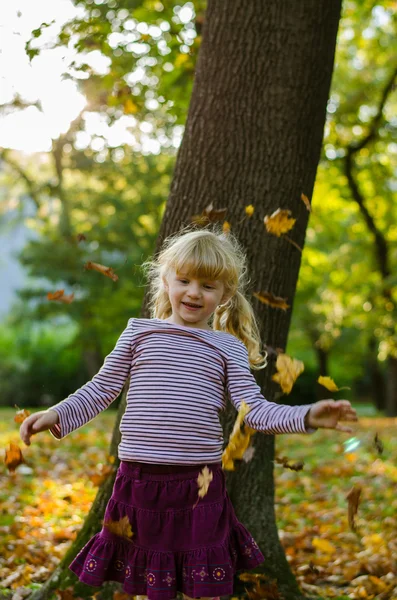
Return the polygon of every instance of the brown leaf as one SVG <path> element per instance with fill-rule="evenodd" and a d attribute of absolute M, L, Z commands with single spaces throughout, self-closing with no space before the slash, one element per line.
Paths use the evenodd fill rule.
<path fill-rule="evenodd" d="M 374 440 L 374 445 L 379 455 L 381 455 L 382 454 L 384 450 L 384 446 L 382 441 L 380 439 L 377 432 L 376 432 Z"/>
<path fill-rule="evenodd" d="M 30 411 L 29 411 L 26 409 L 20 409 L 22 410 L 18 410 L 14 417 L 14 421 L 19 424 L 20 423 L 21 423 L 30 415 Z M 15 405 L 16 408 L 18 409 L 19 408 Z"/>
<path fill-rule="evenodd" d="M 276 456 L 274 460 L 275 460 L 275 462 L 281 465 L 285 468 L 287 468 L 291 470 L 298 471 L 302 470 L 304 466 L 304 462 L 303 461 L 299 461 L 294 463 L 290 463 L 288 458 L 286 457 L 280 457 Z"/>
<path fill-rule="evenodd" d="M 77 242 L 86 241 L 87 237 L 83 234 L 80 233 L 76 235 Z"/>
<path fill-rule="evenodd" d="M 64 303 L 69 304 L 73 301 L 74 297 L 74 293 L 73 293 L 69 295 L 64 295 L 64 290 L 59 290 L 51 294 L 50 291 L 47 295 L 47 300 L 58 301 Z"/>
<path fill-rule="evenodd" d="M 360 503 L 360 497 L 362 489 L 360 485 L 355 484 L 351 490 L 348 493 L 346 497 L 348 501 L 348 519 L 349 525 L 352 531 L 356 531 L 354 519 L 358 511 L 359 501 Z"/>
<path fill-rule="evenodd" d="M 10 441 L 10 449 L 5 451 L 5 458 L 4 462 L 10 472 L 14 472 L 17 467 L 21 464 L 25 462 L 21 451 L 18 445 Z"/>
<path fill-rule="evenodd" d="M 301 199 L 304 203 L 308 211 L 311 212 L 312 210 L 312 208 L 309 200 L 307 196 L 303 193 L 301 195 Z"/>
<path fill-rule="evenodd" d="M 252 295 L 263 303 L 272 306 L 273 308 L 277 308 L 285 311 L 290 307 L 287 303 L 287 298 L 278 297 L 274 295 L 270 292 L 263 291 L 261 292 L 254 292 Z"/>
<path fill-rule="evenodd" d="M 123 518 L 118 521 L 107 521 L 102 524 L 106 527 L 109 531 L 130 541 L 130 539 L 133 535 L 130 523 L 127 514 Z"/>
<path fill-rule="evenodd" d="M 227 209 L 225 208 L 218 209 L 214 209 L 211 202 L 203 211 L 200 215 L 195 215 L 191 217 L 191 221 L 195 223 L 200 226 L 204 226 L 212 222 L 224 221 L 226 215 Z"/>
<path fill-rule="evenodd" d="M 243 573 L 238 576 L 241 581 L 254 583 L 253 587 L 250 591 L 245 587 L 248 597 L 252 600 L 281 600 L 283 598 L 278 589 L 276 580 L 271 580 L 265 575 L 258 573 Z"/>
<path fill-rule="evenodd" d="M 118 281 L 118 276 L 116 275 L 111 267 L 107 267 L 103 265 L 89 261 L 83 266 L 87 270 L 93 270 L 97 271 L 110 278 L 114 281 Z"/>
<path fill-rule="evenodd" d="M 296 219 L 291 217 L 291 211 L 278 208 L 272 215 L 264 217 L 264 223 L 268 232 L 279 237 L 284 234 L 291 230 L 294 226 Z"/>
<path fill-rule="evenodd" d="M 296 380 L 304 370 L 304 362 L 292 358 L 285 354 L 279 354 L 276 363 L 277 373 L 272 376 L 272 380 L 278 383 L 284 393 L 289 394 Z"/>

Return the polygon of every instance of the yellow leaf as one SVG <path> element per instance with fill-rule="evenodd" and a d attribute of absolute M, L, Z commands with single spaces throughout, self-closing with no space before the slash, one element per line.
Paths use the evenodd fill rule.
<path fill-rule="evenodd" d="M 174 66 L 177 68 L 185 64 L 189 61 L 189 55 L 184 53 L 185 54 L 179 53 L 174 62 Z"/>
<path fill-rule="evenodd" d="M 332 378 L 323 376 L 319 376 L 317 382 L 321 385 L 330 391 L 338 391 L 342 389 L 351 389 L 347 387 L 339 388 L 338 388 Z"/>
<path fill-rule="evenodd" d="M 139 113 L 139 107 L 133 102 L 131 98 L 127 98 L 125 102 L 124 103 L 124 113 L 127 114 L 136 114 L 138 111 Z"/>
<path fill-rule="evenodd" d="M 243 459 L 244 455 L 250 444 L 251 438 L 256 430 L 243 423 L 244 419 L 251 408 L 243 401 L 241 405 L 235 422 L 234 427 L 229 439 L 229 442 L 222 455 L 222 465 L 223 469 L 233 471 L 234 469 L 234 461 Z"/>
<path fill-rule="evenodd" d="M 224 221 L 223 226 L 222 228 L 224 233 L 229 233 L 231 228 L 230 223 L 226 221 Z"/>
<path fill-rule="evenodd" d="M 279 237 L 292 229 L 296 221 L 297 220 L 291 217 L 291 211 L 278 208 L 272 215 L 264 217 L 264 221 L 266 228 L 268 232 L 275 235 Z"/>
<path fill-rule="evenodd" d="M 313 546 L 321 551 L 326 553 L 328 554 L 332 554 L 336 553 L 337 549 L 332 543 L 327 540 L 319 538 L 313 538 L 312 543 Z"/>
<path fill-rule="evenodd" d="M 111 532 L 124 538 L 130 540 L 133 534 L 129 520 L 127 514 L 123 518 L 118 521 L 108 521 L 104 522 L 104 526 Z"/>
<path fill-rule="evenodd" d="M 251 217 L 254 212 L 254 207 L 253 205 L 249 205 L 245 207 L 245 212 L 248 217 Z"/>
<path fill-rule="evenodd" d="M 205 466 L 202 470 L 200 474 L 198 476 L 197 481 L 199 489 L 198 495 L 202 498 L 208 493 L 209 486 L 211 482 L 213 479 L 213 473 L 209 470 L 207 466 Z"/>
<path fill-rule="evenodd" d="M 276 361 L 277 373 L 273 375 L 272 380 L 278 382 L 284 393 L 288 394 L 290 393 L 295 382 L 298 377 L 304 370 L 304 362 L 292 358 L 285 354 L 279 354 Z"/>

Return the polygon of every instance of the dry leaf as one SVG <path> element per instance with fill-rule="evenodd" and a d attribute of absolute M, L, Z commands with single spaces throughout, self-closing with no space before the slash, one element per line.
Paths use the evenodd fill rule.
<path fill-rule="evenodd" d="M 382 454 L 384 450 L 384 446 L 378 435 L 378 433 L 376 433 L 374 439 L 374 445 L 379 455 L 381 455 Z"/>
<path fill-rule="evenodd" d="M 226 234 L 230 232 L 231 228 L 230 223 L 226 221 L 224 221 L 222 228 L 223 232 L 226 233 Z"/>
<path fill-rule="evenodd" d="M 304 203 L 308 211 L 311 212 L 312 210 L 312 208 L 309 200 L 307 196 L 303 193 L 301 195 L 301 199 Z"/>
<path fill-rule="evenodd" d="M 250 444 L 251 438 L 256 430 L 243 423 L 244 419 L 251 408 L 243 401 L 241 404 L 228 444 L 223 453 L 222 458 L 222 465 L 223 469 L 233 471 L 234 469 L 234 460 L 242 460 Z"/>
<path fill-rule="evenodd" d="M 253 587 L 250 591 L 245 587 L 248 598 L 252 600 L 282 600 L 282 596 L 279 593 L 276 580 L 271 580 L 265 575 L 258 573 L 243 573 L 238 576 L 241 581 L 254 583 Z"/>
<path fill-rule="evenodd" d="M 252 295 L 263 303 L 271 306 L 285 311 L 290 307 L 287 303 L 286 299 L 281 297 L 274 296 L 271 292 L 254 292 Z"/>
<path fill-rule="evenodd" d="M 291 230 L 294 226 L 296 219 L 291 217 L 291 211 L 278 208 L 272 215 L 264 217 L 264 221 L 266 228 L 268 232 L 279 237 L 284 234 Z"/>
<path fill-rule="evenodd" d="M 74 297 L 74 293 L 67 295 L 64 294 L 64 290 L 57 290 L 56 292 L 52 293 L 49 292 L 47 295 L 47 299 L 51 301 L 57 301 L 69 304 L 73 301 Z"/>
<path fill-rule="evenodd" d="M 327 554 L 332 554 L 336 553 L 337 549 L 334 544 L 333 544 L 327 540 L 320 538 L 316 537 L 312 539 L 312 546 Z"/>
<path fill-rule="evenodd" d="M 83 266 L 87 270 L 95 270 L 110 278 L 114 281 L 118 281 L 118 276 L 116 275 L 111 267 L 107 267 L 103 265 L 89 261 Z"/>
<path fill-rule="evenodd" d="M 130 539 L 133 535 L 130 523 L 127 514 L 123 518 L 118 521 L 107 521 L 103 524 L 109 531 L 130 541 Z"/>
<path fill-rule="evenodd" d="M 83 234 L 80 233 L 76 235 L 77 242 L 86 241 L 87 237 Z"/>
<path fill-rule="evenodd" d="M 21 451 L 18 445 L 10 441 L 10 449 L 5 451 L 5 458 L 4 462 L 10 472 L 14 472 L 17 467 L 21 464 L 25 462 Z"/>
<path fill-rule="evenodd" d="M 286 457 L 277 457 L 276 455 L 275 459 L 274 459 L 276 463 L 280 464 L 285 468 L 287 468 L 291 470 L 298 471 L 302 470 L 304 466 L 304 462 L 303 461 L 299 461 L 294 463 L 290 463 L 288 458 Z"/>
<path fill-rule="evenodd" d="M 304 362 L 292 358 L 285 354 L 279 354 L 276 363 L 277 373 L 272 376 L 272 380 L 278 383 L 284 393 L 288 394 L 290 393 L 295 382 L 298 377 L 304 370 Z"/>
<path fill-rule="evenodd" d="M 18 410 L 14 417 L 14 421 L 19 424 L 20 423 L 21 423 L 30 415 L 30 411 L 29 411 L 26 409 L 20 409 L 22 410 Z M 15 407 L 15 408 L 19 408 L 16 404 Z"/>
<path fill-rule="evenodd" d="M 344 389 L 349 389 L 351 388 L 345 386 L 345 387 L 338 388 L 333 379 L 327 376 L 319 376 L 317 382 L 328 390 L 333 392 L 338 391 Z"/>
<path fill-rule="evenodd" d="M 360 485 L 355 484 L 351 490 L 348 493 L 346 497 L 348 501 L 348 520 L 351 531 L 356 531 L 355 522 L 354 520 L 357 513 L 360 500 L 360 497 L 362 489 Z"/>
<path fill-rule="evenodd" d="M 213 474 L 206 465 L 199 474 L 197 478 L 197 482 L 199 490 L 198 493 L 198 498 L 196 502 L 193 507 L 194 508 L 198 505 L 199 499 L 204 497 L 208 492 L 209 486 L 213 478 Z"/>
<path fill-rule="evenodd" d="M 253 215 L 254 211 L 254 207 L 253 205 L 249 205 L 245 207 L 245 212 L 248 217 L 251 217 Z"/>

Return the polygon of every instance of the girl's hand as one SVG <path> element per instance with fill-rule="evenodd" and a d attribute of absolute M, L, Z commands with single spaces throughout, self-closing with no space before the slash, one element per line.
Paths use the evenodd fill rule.
<path fill-rule="evenodd" d="M 50 409 L 46 411 L 40 411 L 31 415 L 24 420 L 20 428 L 20 436 L 22 440 L 26 445 L 30 446 L 30 437 L 37 433 L 51 428 L 51 427 L 59 422 L 59 416 L 56 411 Z"/>
<path fill-rule="evenodd" d="M 349 401 L 345 400 L 340 400 L 336 401 L 332 400 L 323 400 L 315 403 L 305 417 L 305 422 L 307 427 L 316 428 L 325 428 L 334 429 L 345 432 L 353 432 L 352 427 L 341 425 L 338 421 L 356 421 L 358 420 L 356 412 L 352 407 Z"/>

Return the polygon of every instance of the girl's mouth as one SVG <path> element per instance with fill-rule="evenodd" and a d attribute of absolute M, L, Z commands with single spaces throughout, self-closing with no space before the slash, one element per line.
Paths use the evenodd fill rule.
<path fill-rule="evenodd" d="M 201 307 L 201 306 L 193 304 L 189 304 L 184 302 L 181 303 L 189 310 L 192 311 L 196 311 L 200 309 Z"/>

